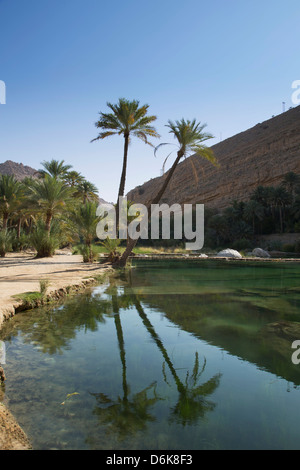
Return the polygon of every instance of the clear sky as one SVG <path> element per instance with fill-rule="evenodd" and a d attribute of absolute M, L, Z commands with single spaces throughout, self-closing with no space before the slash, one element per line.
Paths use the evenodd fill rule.
<path fill-rule="evenodd" d="M 0 79 L 6 83 L 6 105 L 0 105 L 0 163 L 10 159 L 39 169 L 43 160 L 63 159 L 97 186 L 101 197 L 109 201 L 116 201 L 122 162 L 123 142 L 122 137 L 113 137 L 104 141 L 90 142 L 97 134 L 95 124 L 100 111 L 107 111 L 106 102 L 117 102 L 119 97 L 139 100 L 141 104 L 149 103 L 149 112 L 157 116 L 156 128 L 162 137 L 161 142 L 170 141 L 165 125 L 169 119 L 196 119 L 207 124 L 207 130 L 216 137 L 209 144 L 216 143 L 251 127 L 282 112 L 282 102 L 286 102 L 286 110 L 292 105 L 292 82 L 300 79 L 299 53 L 300 35 L 300 0 L 152 0 L 147 2 L 143 0 L 0 0 Z M 126 191 L 160 174 L 165 153 L 155 159 L 152 148 L 133 139 L 130 149 Z"/>

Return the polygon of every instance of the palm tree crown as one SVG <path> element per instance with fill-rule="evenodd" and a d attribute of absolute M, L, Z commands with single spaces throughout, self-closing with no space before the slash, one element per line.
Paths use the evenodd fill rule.
<path fill-rule="evenodd" d="M 72 167 L 72 165 L 65 164 L 64 160 L 60 161 L 52 159 L 50 162 L 46 161 L 42 162 L 42 167 L 43 165 L 44 169 L 38 171 L 43 177 L 47 174 L 55 178 L 61 178 L 65 177 L 67 173 Z"/>
<path fill-rule="evenodd" d="M 207 125 L 196 122 L 195 118 L 193 121 L 182 119 L 174 122 L 170 120 L 166 126 L 170 129 L 169 131 L 177 141 L 177 145 L 178 149 L 177 153 L 177 157 L 168 173 L 168 174 L 159 192 L 151 203 L 156 205 L 160 200 L 167 187 L 172 176 L 180 160 L 188 155 L 193 153 L 209 161 L 216 166 L 217 162 L 212 150 L 203 143 L 213 137 L 210 133 L 202 132 Z M 163 143 L 156 146 L 155 153 L 161 146 L 169 144 Z M 165 160 L 164 165 L 169 157 L 170 153 Z"/>
<path fill-rule="evenodd" d="M 107 103 L 107 106 L 111 109 L 112 113 L 100 113 L 100 119 L 95 124 L 97 128 L 103 130 L 99 134 L 93 141 L 105 138 L 114 135 L 120 135 L 127 136 L 132 135 L 142 140 L 147 144 L 151 145 L 147 138 L 148 136 L 155 137 L 159 137 L 155 129 L 151 124 L 151 123 L 157 119 L 156 116 L 147 116 L 149 105 L 145 104 L 139 108 L 139 101 L 136 100 L 130 101 L 120 97 L 118 104 Z"/>
<path fill-rule="evenodd" d="M 91 141 L 101 140 L 107 137 L 115 135 L 123 135 L 124 139 L 124 144 L 123 165 L 118 194 L 118 198 L 124 196 L 126 176 L 128 148 L 131 135 L 140 139 L 145 143 L 152 146 L 152 143 L 148 141 L 148 137 L 158 138 L 159 136 L 155 129 L 151 124 L 153 122 L 157 119 L 156 116 L 147 115 L 149 105 L 146 104 L 142 106 L 139 105 L 139 101 L 135 100 L 130 101 L 120 97 L 118 104 L 106 103 L 112 112 L 110 113 L 100 113 L 100 119 L 95 124 L 97 128 L 101 130 L 98 136 Z"/>

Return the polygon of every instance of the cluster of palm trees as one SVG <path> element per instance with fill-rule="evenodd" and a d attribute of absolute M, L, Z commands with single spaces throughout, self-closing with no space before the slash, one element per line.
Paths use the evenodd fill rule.
<path fill-rule="evenodd" d="M 261 234 L 282 233 L 286 232 L 297 233 L 300 231 L 300 176 L 293 172 L 288 172 L 284 177 L 281 184 L 274 186 L 258 186 L 251 195 L 248 201 L 235 201 L 221 213 L 217 213 L 214 211 L 207 211 L 206 218 L 206 242 L 212 248 L 221 246 L 232 242 L 236 248 L 244 248 L 251 245 L 251 240 L 254 241 L 256 236 Z"/>
<path fill-rule="evenodd" d="M 16 180 L 14 176 L 6 175 L 0 175 L 0 256 L 4 257 L 6 253 L 12 249 L 17 250 L 27 247 L 35 248 L 38 257 L 50 257 L 61 244 L 68 244 L 80 238 L 84 243 L 85 253 L 91 257 L 91 241 L 94 237 L 96 222 L 96 211 L 98 203 L 98 191 L 96 187 L 79 173 L 72 169 L 72 165 L 66 165 L 64 161 L 51 160 L 42 162 L 43 168 L 37 172 L 36 177 L 25 178 L 21 181 Z"/>

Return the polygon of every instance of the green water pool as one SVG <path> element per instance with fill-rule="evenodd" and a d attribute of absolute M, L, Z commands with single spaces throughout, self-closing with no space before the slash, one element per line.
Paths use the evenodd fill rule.
<path fill-rule="evenodd" d="M 2 398 L 32 441 L 34 449 L 121 449 L 140 450 L 249 449 L 300 449 L 300 366 L 292 362 L 292 342 L 300 339 L 300 265 L 296 263 L 244 263 L 220 261 L 176 261 L 140 261 L 124 274 L 108 277 L 104 283 L 82 294 L 70 297 L 63 305 L 50 306 L 19 314 L 5 324 L 0 333 L 0 339 L 5 343 L 6 359 L 4 367 L 7 379 L 0 392 Z"/>

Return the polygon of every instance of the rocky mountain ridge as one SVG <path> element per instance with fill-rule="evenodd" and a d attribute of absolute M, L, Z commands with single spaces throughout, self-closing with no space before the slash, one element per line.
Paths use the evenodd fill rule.
<path fill-rule="evenodd" d="M 282 180 L 285 174 L 290 171 L 300 174 L 300 105 L 269 120 L 258 124 L 252 128 L 225 140 L 211 147 L 219 163 L 218 169 L 194 154 L 179 164 L 167 189 L 161 201 L 169 204 L 176 203 L 201 203 L 207 206 L 222 209 L 226 207 L 235 200 L 245 201 L 257 186 L 261 185 L 265 186 L 278 185 Z M 128 199 L 135 202 L 147 203 L 160 188 L 167 173 L 164 175 L 153 179 L 131 190 L 127 195 Z"/>
<path fill-rule="evenodd" d="M 0 163 L 0 174 L 5 174 L 13 176 L 18 180 L 22 180 L 27 177 L 37 177 L 37 170 L 34 169 L 29 166 L 24 165 L 21 163 L 17 163 L 10 160 L 8 160 L 3 163 Z"/>

